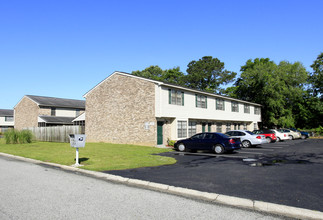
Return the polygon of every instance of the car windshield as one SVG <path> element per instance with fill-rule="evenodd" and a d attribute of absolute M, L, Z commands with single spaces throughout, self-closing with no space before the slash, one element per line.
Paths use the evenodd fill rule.
<path fill-rule="evenodd" d="M 247 133 L 251 135 L 254 135 L 254 133 L 249 131 L 244 131 Z"/>

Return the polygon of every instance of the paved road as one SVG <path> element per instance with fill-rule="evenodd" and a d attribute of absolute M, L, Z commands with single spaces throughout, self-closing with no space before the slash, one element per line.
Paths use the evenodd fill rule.
<path fill-rule="evenodd" d="M 106 173 L 114 174 L 126 177 L 139 179 L 176 186 L 209 192 L 274 203 L 303 208 L 314 210 L 323 211 L 323 140 L 296 140 L 285 142 L 266 144 L 258 148 L 243 149 L 237 153 L 218 156 L 210 152 L 184 153 L 173 152 L 162 155 L 174 157 L 178 161 L 175 165 L 157 167 L 143 168 L 119 171 L 110 171 Z M 243 161 L 243 159 L 257 159 L 257 161 Z"/>
<path fill-rule="evenodd" d="M 263 220 L 270 219 L 283 219 L 278 217 L 266 215 L 260 213 L 212 204 L 148 190 L 141 189 L 113 183 L 81 175 L 52 168 L 14 160 L 0 156 L 0 220 L 15 219 L 123 219 L 231 219 L 259 219 Z"/>

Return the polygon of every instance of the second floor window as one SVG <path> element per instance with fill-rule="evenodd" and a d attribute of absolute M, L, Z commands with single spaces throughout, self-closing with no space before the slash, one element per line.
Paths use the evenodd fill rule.
<path fill-rule="evenodd" d="M 169 104 L 179 105 L 184 106 L 184 92 L 178 91 L 179 90 L 169 89 Z"/>
<path fill-rule="evenodd" d="M 51 116 L 56 116 L 56 108 L 51 108 Z"/>
<path fill-rule="evenodd" d="M 260 108 L 258 107 L 254 107 L 254 114 L 259 115 L 260 115 Z"/>
<path fill-rule="evenodd" d="M 5 116 L 5 120 L 6 122 L 10 122 L 14 121 L 14 120 L 13 116 Z"/>
<path fill-rule="evenodd" d="M 244 113 L 250 113 L 250 105 L 244 104 Z"/>
<path fill-rule="evenodd" d="M 203 108 L 207 108 L 207 96 L 199 95 L 196 94 L 196 107 Z"/>
<path fill-rule="evenodd" d="M 216 99 L 216 110 L 223 110 L 224 112 L 225 108 L 225 101 L 222 99 Z"/>
<path fill-rule="evenodd" d="M 238 102 L 232 101 L 231 104 L 232 108 L 232 112 L 239 112 L 239 106 Z"/>

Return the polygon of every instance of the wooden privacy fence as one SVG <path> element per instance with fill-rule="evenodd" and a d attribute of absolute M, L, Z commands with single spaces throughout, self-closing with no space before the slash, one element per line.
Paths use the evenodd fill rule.
<path fill-rule="evenodd" d="M 30 130 L 33 133 L 36 140 L 38 141 L 57 142 L 69 142 L 69 134 L 84 134 L 84 126 L 57 126 L 53 127 L 31 127 L 26 129 Z"/>

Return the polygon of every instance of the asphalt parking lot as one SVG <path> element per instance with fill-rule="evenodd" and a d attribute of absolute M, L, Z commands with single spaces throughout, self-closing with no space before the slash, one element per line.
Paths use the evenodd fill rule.
<path fill-rule="evenodd" d="M 305 140 L 295 140 L 283 142 L 267 144 L 254 148 L 242 149 L 231 154 L 217 155 L 210 152 L 185 153 L 175 152 L 164 153 L 161 155 L 173 157 L 177 160 L 177 164 L 157 167 L 151 167 L 118 171 L 107 171 L 106 173 L 114 174 L 130 178 L 138 179 L 209 192 L 274 203 L 303 208 L 314 210 L 323 211 L 323 140 L 317 139 L 309 139 Z"/>

